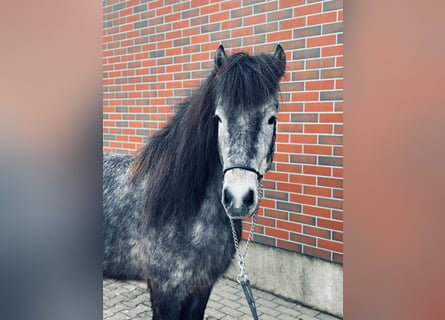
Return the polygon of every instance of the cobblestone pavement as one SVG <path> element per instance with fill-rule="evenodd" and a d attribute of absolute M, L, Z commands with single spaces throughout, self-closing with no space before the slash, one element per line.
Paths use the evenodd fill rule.
<path fill-rule="evenodd" d="M 149 296 L 144 282 L 129 281 L 125 282 L 116 281 L 107 279 L 103 281 L 103 319 L 110 320 L 136 319 L 143 320 L 151 319 L 152 315 Z M 224 278 L 217 282 L 212 292 L 206 309 L 205 320 L 230 319 L 249 320 L 253 319 L 241 288 L 238 283 Z M 303 320 L 338 320 L 338 318 L 278 297 L 260 290 L 252 288 L 257 308 L 258 315 L 260 320 L 288 320 L 292 319 Z"/>

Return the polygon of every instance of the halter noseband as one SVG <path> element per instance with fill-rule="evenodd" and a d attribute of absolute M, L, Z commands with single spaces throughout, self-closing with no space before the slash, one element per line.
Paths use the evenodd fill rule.
<path fill-rule="evenodd" d="M 223 170 L 223 172 L 224 176 L 226 172 L 231 170 L 234 169 L 241 169 L 253 172 L 257 175 L 259 181 L 260 180 L 263 178 L 263 175 L 261 174 L 256 170 L 250 167 L 242 166 L 231 166 L 233 167 L 229 167 Z"/>

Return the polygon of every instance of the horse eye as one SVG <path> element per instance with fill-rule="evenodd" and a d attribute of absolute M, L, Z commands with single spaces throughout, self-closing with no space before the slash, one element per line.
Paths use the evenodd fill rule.
<path fill-rule="evenodd" d="M 276 123 L 276 117 L 275 116 L 271 116 L 268 121 L 268 124 L 271 125 L 275 123 Z"/>
<path fill-rule="evenodd" d="M 217 115 L 215 114 L 213 117 L 219 122 L 221 123 L 222 122 L 221 118 Z"/>

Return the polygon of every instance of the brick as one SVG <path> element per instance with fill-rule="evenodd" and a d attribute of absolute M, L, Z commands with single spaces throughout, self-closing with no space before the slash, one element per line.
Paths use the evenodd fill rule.
<path fill-rule="evenodd" d="M 210 15 L 210 21 L 212 21 L 211 14 L 219 13 L 221 11 L 220 8 L 220 3 L 214 3 L 216 4 L 212 4 L 205 6 L 201 7 L 200 10 L 201 15 Z M 225 11 L 226 15 L 227 14 L 229 14 L 229 11 Z M 227 17 L 226 19 L 230 17 L 227 15 Z"/>
<path fill-rule="evenodd" d="M 199 10 L 198 8 L 194 8 L 194 9 L 187 10 L 182 12 L 181 14 L 181 18 L 184 19 L 192 18 L 198 16 L 199 16 Z"/>
<path fill-rule="evenodd" d="M 209 34 L 199 34 L 201 35 L 192 36 L 191 39 L 191 43 L 194 44 L 202 43 L 210 41 L 209 40 Z M 204 52 L 206 58 L 208 55 L 208 53 L 206 52 Z M 192 59 L 193 61 L 193 58 Z"/>
<path fill-rule="evenodd" d="M 331 255 L 329 251 L 323 250 L 313 247 L 307 246 L 303 246 L 303 254 L 305 254 L 321 258 L 321 259 L 330 260 L 330 257 Z"/>
<path fill-rule="evenodd" d="M 290 250 L 292 251 L 301 252 L 301 245 L 296 243 L 279 239 L 277 241 L 277 246 L 284 249 Z M 264 308 L 260 309 L 263 310 L 263 309 Z M 276 319 L 275 317 L 274 319 Z"/>
<path fill-rule="evenodd" d="M 317 181 L 317 178 L 313 176 L 309 175 L 301 174 L 295 175 L 297 174 L 294 174 L 290 175 L 290 182 L 294 183 L 298 183 L 312 185 L 316 185 Z"/>
<path fill-rule="evenodd" d="M 325 218 L 330 218 L 331 212 L 331 210 L 326 208 L 321 208 L 317 206 L 311 205 L 305 205 L 304 204 L 302 213 L 309 215 Z"/>
<path fill-rule="evenodd" d="M 296 38 L 304 38 L 308 37 L 317 36 L 321 35 L 321 30 L 322 32 L 321 26 L 308 26 L 310 27 L 305 27 L 294 29 L 293 33 L 293 37 Z"/>
<path fill-rule="evenodd" d="M 337 134 L 343 134 L 343 125 L 341 124 L 336 124 L 334 127 L 334 133 Z"/>
<path fill-rule="evenodd" d="M 302 143 L 313 144 L 317 144 L 317 137 L 316 135 L 300 134 L 291 134 L 290 141 L 292 143 Z M 315 163 L 314 161 L 313 163 Z"/>
<path fill-rule="evenodd" d="M 235 28 L 242 26 L 242 18 L 237 18 L 239 19 L 231 19 L 227 21 L 222 22 L 222 26 L 221 29 L 225 30 Z"/>
<path fill-rule="evenodd" d="M 308 194 L 318 196 L 330 197 L 331 195 L 331 188 L 327 188 L 312 186 L 304 186 L 303 192 L 304 194 Z"/>
<path fill-rule="evenodd" d="M 277 9 L 277 2 L 275 1 L 272 1 L 261 4 L 255 5 L 254 8 L 254 13 L 256 14 L 264 12 L 269 12 Z"/>
<path fill-rule="evenodd" d="M 301 147 L 293 144 L 276 143 L 276 150 L 277 152 L 296 153 L 300 153 L 302 152 Z"/>
<path fill-rule="evenodd" d="M 304 153 L 306 154 L 310 154 L 321 155 L 319 154 L 327 155 L 331 155 L 332 153 L 332 148 L 331 146 L 313 145 L 305 145 L 303 149 Z"/>
<path fill-rule="evenodd" d="M 322 239 L 318 239 L 318 243 L 317 243 L 319 247 L 334 251 L 341 252 L 343 252 L 343 247 L 342 243 L 328 240 Z"/>
<path fill-rule="evenodd" d="M 292 39 L 288 40 L 284 40 L 280 42 L 282 46 L 285 50 L 298 49 L 300 49 L 305 47 L 305 40 L 303 39 L 293 40 L 295 39 Z M 304 65 L 303 66 L 303 61 L 289 61 L 287 64 L 287 69 L 290 70 L 294 70 L 303 69 Z M 287 54 L 290 55 L 290 52 Z M 287 59 L 290 60 L 290 58 Z"/>
<path fill-rule="evenodd" d="M 290 218 L 291 221 L 293 221 L 309 225 L 315 225 L 316 218 L 302 214 L 291 213 L 289 218 Z"/>
<path fill-rule="evenodd" d="M 334 166 L 338 166 L 342 167 L 343 165 L 343 158 L 341 157 L 329 157 L 321 156 L 319 157 L 318 158 L 318 164 L 321 165 Z"/>
<path fill-rule="evenodd" d="M 343 68 L 331 68 L 333 69 L 329 69 L 321 70 L 321 77 L 322 79 L 335 78 L 342 78 L 343 76 Z"/>
<path fill-rule="evenodd" d="M 150 52 L 150 58 L 156 58 L 163 57 L 165 54 L 165 50 L 156 50 L 158 51 L 154 51 Z"/>
<path fill-rule="evenodd" d="M 342 221 L 338 221 L 327 219 L 323 219 L 321 218 L 317 220 L 317 225 L 320 227 L 330 229 L 332 230 L 343 231 L 343 223 Z"/>
<path fill-rule="evenodd" d="M 265 42 L 265 35 L 254 35 L 256 36 L 251 36 L 243 37 L 242 40 L 242 45 L 244 46 L 248 46 L 263 43 Z M 241 45 L 236 45 L 239 46 Z"/>
<path fill-rule="evenodd" d="M 190 5 L 192 8 L 197 7 L 204 6 L 208 4 L 209 4 L 209 0 L 191 0 Z"/>
<path fill-rule="evenodd" d="M 193 18 L 190 21 L 191 26 L 194 26 L 203 24 L 208 23 L 208 16 L 204 15 L 205 16 L 201 16 Z"/>
<path fill-rule="evenodd" d="M 291 155 L 291 159 L 289 160 L 293 163 L 306 164 L 316 164 L 317 161 L 316 156 L 306 155 L 296 154 L 298 155 Z"/>
<path fill-rule="evenodd" d="M 333 253 L 332 257 L 333 255 L 332 261 L 340 264 L 343 264 L 343 254 L 338 254 L 340 253 L 333 252 Z M 330 316 L 326 315 L 326 319 L 329 319 Z M 320 319 L 324 319 L 322 318 L 320 317 Z"/>
<path fill-rule="evenodd" d="M 245 26 L 254 25 L 264 24 L 266 22 L 267 18 L 266 14 L 257 14 L 259 15 L 250 16 L 243 18 L 243 21 Z"/>
<path fill-rule="evenodd" d="M 275 32 L 269 33 L 267 35 L 267 41 L 272 42 L 279 42 L 283 40 L 287 40 L 287 39 L 291 38 L 292 32 L 291 30 L 286 30 L 284 31 Z"/>
<path fill-rule="evenodd" d="M 125 2 L 123 3 L 116 4 L 112 6 L 112 11 L 115 12 L 113 11 L 118 11 L 124 9 L 126 5 Z"/>
<path fill-rule="evenodd" d="M 334 189 L 333 192 L 333 198 L 343 199 L 343 190 L 338 189 Z"/>
<path fill-rule="evenodd" d="M 276 22 L 271 22 L 269 23 L 268 23 L 260 25 L 256 25 L 254 28 L 254 33 L 256 34 L 273 32 L 278 30 L 278 23 Z"/>
<path fill-rule="evenodd" d="M 156 32 L 158 33 L 162 33 L 168 31 L 172 30 L 171 29 L 171 24 L 162 24 L 164 25 L 159 25 L 155 27 Z"/>
<path fill-rule="evenodd" d="M 133 13 L 138 13 L 142 12 L 147 11 L 147 4 L 143 4 L 138 6 L 133 7 Z"/>
<path fill-rule="evenodd" d="M 322 229 L 315 227 L 305 225 L 304 227 L 303 225 L 303 233 L 307 235 L 313 236 L 321 238 L 330 239 L 331 236 L 331 232 L 328 230 Z"/>
<path fill-rule="evenodd" d="M 343 46 L 341 43 L 340 45 L 325 47 L 322 48 L 322 55 L 323 57 L 330 56 L 334 56 L 343 55 Z"/>
<path fill-rule="evenodd" d="M 321 134 L 325 133 L 326 134 L 330 134 L 334 133 L 333 126 L 330 124 L 312 124 L 306 123 L 308 124 L 304 124 L 303 132 L 306 133 L 317 133 Z"/>
<path fill-rule="evenodd" d="M 320 57 L 320 48 L 310 48 L 312 49 L 307 49 L 297 50 L 293 51 L 293 56 L 291 57 L 295 60 L 303 59 L 318 58 Z"/>
<path fill-rule="evenodd" d="M 311 195 L 295 194 L 291 194 L 290 198 L 290 202 L 291 201 L 295 203 L 309 205 L 315 205 L 316 203 L 316 197 Z"/>
<path fill-rule="evenodd" d="M 319 79 L 319 72 L 318 70 L 314 70 L 312 71 L 301 71 L 293 72 L 292 75 L 292 79 L 293 81 L 306 80 L 315 79 Z"/>
<path fill-rule="evenodd" d="M 280 20 L 292 18 L 293 14 L 293 10 L 291 9 L 284 9 L 286 10 L 273 11 L 268 13 L 267 16 L 267 20 L 270 21 Z"/>
<path fill-rule="evenodd" d="M 298 17 L 299 16 L 305 16 L 321 12 L 322 11 L 322 7 L 321 3 L 314 3 L 316 4 L 312 4 L 304 6 L 299 6 L 295 8 L 294 9 L 294 16 Z"/>
<path fill-rule="evenodd" d="M 316 238 L 311 236 L 294 233 L 290 233 L 290 237 L 289 235 L 290 240 L 300 243 L 302 243 L 314 246 L 316 245 Z"/>
<path fill-rule="evenodd" d="M 280 210 L 268 209 L 267 208 L 264 212 L 264 215 L 268 217 L 275 218 L 275 219 L 288 220 L 288 212 Z"/>
<path fill-rule="evenodd" d="M 231 19 L 248 16 L 252 14 L 252 7 L 244 7 L 242 8 L 236 9 L 231 11 Z"/>
<path fill-rule="evenodd" d="M 291 116 L 292 122 L 318 122 L 318 114 L 316 113 L 293 113 Z"/>
<path fill-rule="evenodd" d="M 300 124 L 292 124 L 278 123 L 277 126 L 277 131 L 280 132 L 301 132 L 302 130 L 302 125 Z"/>
<path fill-rule="evenodd" d="M 341 22 L 333 22 L 335 23 L 325 24 L 322 27 L 323 34 L 336 33 L 343 32 L 343 23 Z"/>
<path fill-rule="evenodd" d="M 320 144 L 339 145 L 343 145 L 343 136 L 339 135 L 320 135 L 318 138 L 318 143 Z"/>
<path fill-rule="evenodd" d="M 257 224 L 267 226 L 275 227 L 275 225 L 276 219 L 273 219 L 265 217 L 258 216 L 256 222 Z"/>
<path fill-rule="evenodd" d="M 226 39 L 230 38 L 230 31 L 224 30 L 226 31 L 222 31 L 216 32 L 211 34 L 211 41 L 222 40 L 222 39 Z"/>
<path fill-rule="evenodd" d="M 291 95 L 293 101 L 317 101 L 319 98 L 319 93 L 317 92 L 293 92 Z"/>
<path fill-rule="evenodd" d="M 323 36 L 307 38 L 307 48 L 313 47 L 326 46 L 333 45 L 337 43 L 337 36 L 335 35 L 325 35 Z"/>
<path fill-rule="evenodd" d="M 265 192 L 265 196 L 266 198 L 270 198 L 278 200 L 288 201 L 289 195 L 288 197 L 288 193 L 284 192 L 275 191 L 267 190 Z"/>
<path fill-rule="evenodd" d="M 343 233 L 341 232 L 332 232 L 332 240 L 339 241 L 343 242 L 341 241 L 343 241 Z"/>
<path fill-rule="evenodd" d="M 148 26 L 148 20 L 143 20 L 141 21 L 135 22 L 133 25 L 134 28 L 136 29 L 140 28 L 144 28 Z"/>
<path fill-rule="evenodd" d="M 330 0 L 332 1 L 327 1 L 323 3 L 323 11 L 325 12 L 333 10 L 338 10 L 343 9 L 343 0 Z"/>
<path fill-rule="evenodd" d="M 279 229 L 296 232 L 301 232 L 302 228 L 301 225 L 296 223 L 287 221 L 277 220 L 277 225 L 275 226 Z"/>
<path fill-rule="evenodd" d="M 279 0 L 279 8 L 285 8 L 302 5 L 303 4 L 305 4 L 305 0 Z"/>
<path fill-rule="evenodd" d="M 319 80 L 315 81 L 310 81 L 306 82 L 306 90 L 320 90 L 333 89 L 334 87 L 334 80 Z M 320 93 L 320 100 L 333 100 L 331 99 L 322 99 L 322 93 Z"/>
<path fill-rule="evenodd" d="M 303 173 L 306 174 L 324 176 L 330 176 L 331 174 L 331 168 L 327 167 L 316 166 L 310 165 L 304 165 L 303 168 Z"/>
<path fill-rule="evenodd" d="M 278 190 L 283 191 L 298 193 L 301 193 L 302 189 L 302 186 L 297 184 L 287 183 L 278 183 Z"/>
<path fill-rule="evenodd" d="M 235 29 L 231 31 L 231 36 L 232 38 L 236 38 L 240 37 L 249 36 L 253 34 L 253 27 L 242 27 L 244 28 Z"/>
<path fill-rule="evenodd" d="M 308 25 L 313 25 L 327 23 L 331 22 L 335 22 L 337 18 L 337 13 L 335 12 L 327 12 L 329 13 L 315 14 L 317 15 L 308 16 L 307 21 Z"/>
<path fill-rule="evenodd" d="M 322 207 L 341 209 L 342 209 L 343 205 L 343 201 L 337 199 L 319 198 L 318 199 L 318 205 Z"/>
<path fill-rule="evenodd" d="M 294 212 L 301 212 L 301 205 L 298 204 L 285 202 L 281 201 L 277 201 L 277 209 L 282 210 Z"/>
<path fill-rule="evenodd" d="M 343 113 L 321 113 L 320 116 L 320 120 L 318 120 L 322 123 L 343 123 Z"/>
<path fill-rule="evenodd" d="M 271 237 L 263 236 L 264 235 L 253 234 L 253 241 L 267 245 L 271 246 L 275 246 L 276 242 L 276 239 Z"/>
<path fill-rule="evenodd" d="M 275 237 L 273 238 L 278 238 L 286 240 L 290 239 L 289 238 L 289 232 L 284 230 L 280 230 L 275 228 L 270 227 L 266 227 L 265 230 L 265 235 Z"/>
<path fill-rule="evenodd" d="M 241 0 L 232 0 L 230 1 L 223 1 L 223 3 L 221 3 L 221 9 L 222 11 L 232 9 L 241 7 Z"/>

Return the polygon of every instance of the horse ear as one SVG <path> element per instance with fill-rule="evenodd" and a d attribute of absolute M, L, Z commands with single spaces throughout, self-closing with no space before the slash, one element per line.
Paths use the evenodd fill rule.
<path fill-rule="evenodd" d="M 215 70 L 219 70 L 224 63 L 227 58 L 227 56 L 224 50 L 224 49 L 223 45 L 220 45 L 216 52 L 214 60 L 215 64 Z"/>
<path fill-rule="evenodd" d="M 275 49 L 274 56 L 274 57 L 281 61 L 281 66 L 279 67 L 281 74 L 282 75 L 283 75 L 285 71 L 286 61 L 286 57 L 283 49 L 281 45 L 279 44 L 278 43 Z"/>

